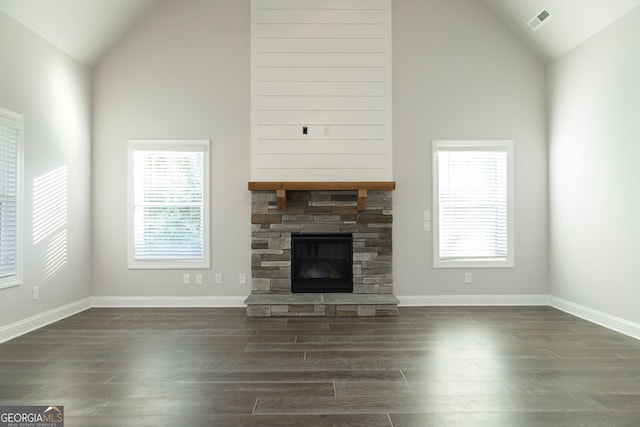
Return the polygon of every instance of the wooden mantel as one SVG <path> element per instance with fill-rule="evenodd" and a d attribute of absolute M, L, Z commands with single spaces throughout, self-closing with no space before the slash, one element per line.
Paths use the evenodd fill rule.
<path fill-rule="evenodd" d="M 395 190 L 396 186 L 395 181 L 380 181 L 376 182 L 372 181 L 358 182 L 265 182 L 256 181 L 247 183 L 249 191 L 276 191 L 278 209 L 282 211 L 286 210 L 286 190 L 297 191 L 358 191 L 357 206 L 358 211 L 364 210 L 367 202 L 367 190 Z"/>

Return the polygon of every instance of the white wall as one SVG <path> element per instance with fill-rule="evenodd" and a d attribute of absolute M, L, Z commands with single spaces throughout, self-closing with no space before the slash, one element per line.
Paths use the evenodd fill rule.
<path fill-rule="evenodd" d="M 250 274 L 250 194 L 246 188 L 249 180 L 250 56 L 250 14 L 249 1 L 171 0 L 160 3 L 127 39 L 98 64 L 94 71 L 93 228 L 93 278 L 94 294 L 99 297 L 128 296 L 148 296 L 216 297 L 249 295 L 249 285 L 239 285 L 239 272 Z M 129 138 L 207 138 L 212 140 L 212 269 L 204 271 L 204 286 L 182 285 L 182 270 L 127 270 L 126 258 L 126 143 Z M 214 273 L 221 273 L 225 276 L 223 285 L 214 285 Z"/>
<path fill-rule="evenodd" d="M 551 260 L 551 293 L 555 296 L 610 315 L 640 324 L 638 267 L 640 245 L 640 122 L 640 7 L 636 9 L 551 65 L 549 69 L 549 93 Z"/>
<path fill-rule="evenodd" d="M 391 46 L 391 0 L 292 1 L 288 0 L 254 0 L 252 4 L 252 108 L 251 181 L 392 181 Z M 303 133 L 304 126 L 309 133 Z"/>
<path fill-rule="evenodd" d="M 538 295 L 547 293 L 548 272 L 547 253 L 547 195 L 545 91 L 546 85 L 544 65 L 525 48 L 481 3 L 474 0 L 404 0 L 393 2 L 393 75 L 394 175 L 398 185 L 394 195 L 394 286 L 397 295 L 431 296 L 454 295 Z M 435 139 L 509 139 L 514 141 L 515 249 L 515 269 L 432 269 L 432 234 L 423 232 L 423 211 L 432 207 L 431 142 Z M 473 284 L 464 284 L 464 271 L 473 273 Z M 410 301 L 435 302 L 439 299 L 400 298 L 404 302 Z"/>
<path fill-rule="evenodd" d="M 22 223 L 24 238 L 24 283 L 19 286 L 0 290 L 0 333 L 2 328 L 90 297 L 90 126 L 91 122 L 90 97 L 90 71 L 70 58 L 5 14 L 0 13 L 0 57 L 2 61 L 0 76 L 0 106 L 24 114 L 25 118 L 24 145 L 24 191 Z M 39 287 L 39 300 L 32 302 L 32 287 Z"/>
<path fill-rule="evenodd" d="M 249 293 L 248 286 L 238 285 L 237 273 L 250 271 L 249 141 L 250 137 L 250 0 L 200 1 L 165 1 L 119 46 L 95 69 L 93 273 L 94 292 L 98 296 L 243 296 Z M 394 193 L 394 276 L 397 296 L 464 295 L 534 295 L 547 293 L 547 204 L 545 112 L 545 67 L 476 0 L 393 0 L 393 64 L 394 176 L 399 188 Z M 126 186 L 125 167 L 127 138 L 186 137 L 212 138 L 213 144 L 213 268 L 206 274 L 204 287 L 181 285 L 181 271 L 138 271 L 126 269 Z M 474 270 L 474 284 L 464 285 L 464 271 L 432 269 L 431 235 L 422 232 L 422 211 L 431 206 L 431 139 L 511 139 L 515 140 L 516 246 L 516 268 Z M 213 285 L 212 272 L 223 272 L 225 285 Z"/>
<path fill-rule="evenodd" d="M 546 294 L 549 271 L 552 295 L 638 323 L 637 303 L 640 299 L 634 267 L 638 252 L 640 196 L 637 161 L 640 148 L 640 59 L 636 42 L 640 37 L 640 9 L 635 10 L 549 67 L 549 95 L 551 267 L 547 266 L 547 197 L 545 135 L 545 68 L 476 1 L 393 0 L 394 166 L 398 189 L 394 194 L 394 270 L 396 294 L 410 300 L 448 295 L 513 295 Z M 4 62 L 0 78 L 0 106 L 25 114 L 25 284 L 0 291 L 0 329 L 90 296 L 245 296 L 249 287 L 237 284 L 237 272 L 250 272 L 249 197 L 250 38 L 249 1 L 170 0 L 162 3 L 139 27 L 96 68 L 94 83 L 94 150 L 90 158 L 91 92 L 89 71 L 4 14 L 0 13 L 0 55 Z M 213 269 L 206 274 L 204 287 L 181 285 L 182 271 L 131 271 L 126 269 L 126 139 L 147 137 L 205 137 L 213 140 Z M 422 232 L 422 211 L 431 207 L 431 139 L 514 139 L 516 160 L 516 269 L 474 271 L 474 284 L 463 285 L 463 271 L 431 269 L 431 234 Z M 51 207 L 34 198 L 38 184 L 56 172 L 66 184 Z M 47 228 L 47 218 L 36 207 L 61 208 L 67 217 Z M 225 273 L 225 284 L 213 286 L 213 271 Z M 31 302 L 32 287 L 40 287 L 40 300 Z M 93 193 L 93 229 L 90 225 L 91 189 Z M 92 158 L 94 174 L 92 186 L 88 159 Z"/>

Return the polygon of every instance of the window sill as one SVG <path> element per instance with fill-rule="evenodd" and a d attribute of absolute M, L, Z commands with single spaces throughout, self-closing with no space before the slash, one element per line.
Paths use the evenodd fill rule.
<path fill-rule="evenodd" d="M 434 260 L 433 267 L 437 269 L 442 268 L 457 268 L 461 269 L 466 268 L 513 268 L 514 264 L 513 260 L 460 260 L 450 261 Z"/>
<path fill-rule="evenodd" d="M 2 280 L 0 280 L 0 290 L 9 288 L 19 286 L 23 283 L 22 282 L 16 278 L 6 278 Z"/>
<path fill-rule="evenodd" d="M 188 270 L 207 269 L 211 268 L 209 262 L 191 262 L 183 261 L 179 262 L 157 261 L 133 261 L 128 264 L 128 270 L 181 270 L 190 269 Z"/>

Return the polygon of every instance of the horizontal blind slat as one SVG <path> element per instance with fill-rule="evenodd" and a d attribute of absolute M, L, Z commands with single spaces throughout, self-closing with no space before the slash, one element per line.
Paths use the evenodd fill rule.
<path fill-rule="evenodd" d="M 0 277 L 9 277 L 16 274 L 17 250 L 17 198 L 18 178 L 17 174 L 18 144 L 19 129 L 0 122 Z"/>
<path fill-rule="evenodd" d="M 507 202 L 507 152 L 495 151 L 439 151 L 438 156 L 439 184 L 440 258 L 448 260 L 465 259 L 495 259 L 504 258 L 508 255 L 507 234 L 508 213 Z"/>
<path fill-rule="evenodd" d="M 204 151 L 165 151 L 141 150 L 134 152 L 134 167 L 138 172 L 135 176 L 139 179 L 134 184 L 134 256 L 136 260 L 177 260 L 200 261 L 204 260 L 204 184 L 203 179 Z"/>

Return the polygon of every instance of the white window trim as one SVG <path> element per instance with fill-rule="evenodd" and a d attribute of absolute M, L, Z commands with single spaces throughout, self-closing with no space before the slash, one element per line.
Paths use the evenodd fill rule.
<path fill-rule="evenodd" d="M 211 252 L 210 247 L 211 243 L 210 194 L 211 189 L 210 178 L 210 140 L 206 139 L 130 139 L 128 143 L 128 159 L 127 198 L 128 202 L 127 211 L 127 243 L 128 269 L 207 269 L 211 267 Z M 143 261 L 135 260 L 134 253 L 134 202 L 133 179 L 133 152 L 140 148 L 151 150 L 171 150 L 178 151 L 203 150 L 205 154 L 203 169 L 204 190 L 203 233 L 203 261 L 168 261 L 164 260 L 152 261 Z"/>
<path fill-rule="evenodd" d="M 23 234 L 22 230 L 23 226 L 22 221 L 23 215 L 23 155 L 24 133 L 24 115 L 10 110 L 5 109 L 0 107 L 0 122 L 13 128 L 18 131 L 17 142 L 16 175 L 17 173 L 16 190 L 17 199 L 16 202 L 16 269 L 15 274 L 0 279 L 0 289 L 3 289 L 21 285 L 23 278 L 23 258 L 22 254 L 23 246 Z"/>
<path fill-rule="evenodd" d="M 433 188 L 432 194 L 433 204 L 433 268 L 514 268 L 514 213 L 513 180 L 513 140 L 432 140 L 432 162 L 433 172 L 432 176 Z M 444 148 L 450 150 L 480 150 L 484 151 L 499 150 L 507 153 L 507 207 L 508 211 L 507 218 L 507 242 L 508 248 L 506 258 L 498 260 L 475 259 L 455 260 L 441 260 L 439 254 L 439 228 L 439 170 L 437 154 L 439 150 Z"/>

